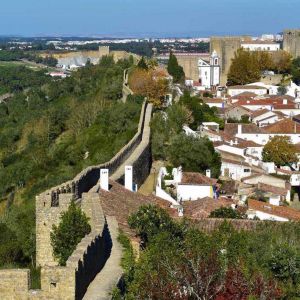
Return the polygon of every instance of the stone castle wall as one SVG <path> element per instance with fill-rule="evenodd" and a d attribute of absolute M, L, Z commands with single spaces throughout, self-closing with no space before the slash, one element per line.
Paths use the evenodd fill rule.
<path fill-rule="evenodd" d="M 123 147 L 110 161 L 97 166 L 92 166 L 87 168 L 78 174 L 74 179 L 64 183 L 45 192 L 46 194 L 51 195 L 52 203 L 54 207 L 58 200 L 59 195 L 65 193 L 72 193 L 75 200 L 81 198 L 82 193 L 89 191 L 92 187 L 96 185 L 99 179 L 100 175 L 100 169 L 105 168 L 109 169 L 111 173 L 115 172 L 120 165 L 127 159 L 135 148 L 139 145 L 142 140 L 147 104 L 148 103 L 144 102 L 142 107 L 140 119 L 137 132 L 130 142 Z"/>
<path fill-rule="evenodd" d="M 103 291 L 107 292 L 107 288 L 116 283 L 121 271 L 119 270 L 120 250 L 116 252 L 118 257 L 111 257 L 112 239 L 99 200 L 99 195 L 91 190 L 98 182 L 101 168 L 108 168 L 113 173 L 118 170 L 120 179 L 124 173 L 121 167 L 132 153 L 134 153 L 132 165 L 137 168 L 146 169 L 142 171 L 136 171 L 134 175 L 136 182 L 140 183 L 146 176 L 151 164 L 150 137 L 150 129 L 149 125 L 151 117 L 152 107 L 145 102 L 143 105 L 137 133 L 128 144 L 119 151 L 116 156 L 106 163 L 88 168 L 78 174 L 74 179 L 41 194 L 36 197 L 36 233 L 37 265 L 41 266 L 41 290 L 29 290 L 30 274 L 29 270 L 0 270 L 0 290 L 1 300 L 12 299 L 82 299 L 90 283 L 106 264 L 107 258 L 113 268 L 117 264 L 119 268 L 112 278 L 101 279 L 97 288 L 102 288 L 101 283 L 103 281 Z M 50 234 L 53 225 L 59 223 L 61 213 L 66 211 L 72 200 L 76 200 L 76 204 L 80 206 L 90 219 L 92 230 L 90 234 L 84 237 L 68 260 L 65 267 L 58 266 L 52 255 L 52 247 L 50 241 Z M 118 222 L 114 221 L 114 244 L 118 243 L 116 238 Z"/>
<path fill-rule="evenodd" d="M 220 67 L 221 71 L 220 82 L 221 85 L 225 85 L 227 82 L 227 74 L 228 74 L 231 63 L 231 61 L 234 57 L 235 52 L 240 48 L 241 48 L 241 45 L 242 37 L 238 37 L 227 36 L 223 37 L 211 37 L 210 44 L 210 54 L 214 51 L 216 51 L 220 58 Z"/>
<path fill-rule="evenodd" d="M 284 50 L 291 54 L 293 58 L 296 58 L 300 56 L 300 29 L 296 29 L 290 30 L 290 29 L 284 31 L 283 46 L 283 50 Z"/>

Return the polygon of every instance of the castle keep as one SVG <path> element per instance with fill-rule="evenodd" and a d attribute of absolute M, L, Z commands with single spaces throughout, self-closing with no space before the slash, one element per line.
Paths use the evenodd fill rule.
<path fill-rule="evenodd" d="M 288 29 L 284 31 L 283 44 L 283 50 L 284 50 L 291 54 L 293 58 L 296 58 L 300 56 L 300 29 L 291 29 L 293 30 Z"/>

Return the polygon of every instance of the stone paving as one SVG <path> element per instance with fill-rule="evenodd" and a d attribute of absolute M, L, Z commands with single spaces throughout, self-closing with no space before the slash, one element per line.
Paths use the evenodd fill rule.
<path fill-rule="evenodd" d="M 118 227 L 118 223 L 114 217 L 107 217 L 107 222 L 111 237 L 112 241 L 112 252 L 103 269 L 97 274 L 95 278 L 89 286 L 85 295 L 83 298 L 85 300 L 104 300 L 111 299 L 111 293 L 113 289 L 117 284 L 121 277 L 123 271 L 120 265 L 122 256 L 122 247 L 117 239 L 119 234 Z"/>

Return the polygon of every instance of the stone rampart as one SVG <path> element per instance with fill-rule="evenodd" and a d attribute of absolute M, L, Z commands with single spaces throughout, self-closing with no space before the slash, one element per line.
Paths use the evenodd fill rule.
<path fill-rule="evenodd" d="M 82 299 L 88 287 L 105 265 L 106 274 L 110 273 L 107 266 L 114 268 L 116 273 L 109 279 L 105 274 L 105 279 L 100 287 L 103 299 L 107 299 L 108 289 L 115 284 L 121 272 L 119 264 L 121 255 L 120 246 L 117 241 L 117 222 L 110 220 L 113 231 L 113 238 L 111 235 L 99 199 L 99 195 L 91 190 L 98 182 L 101 168 L 108 168 L 112 174 L 119 173 L 119 180 L 125 172 L 121 168 L 130 156 L 130 161 L 136 170 L 134 178 L 138 184 L 147 176 L 151 166 L 150 135 L 150 129 L 149 125 L 151 118 L 152 106 L 144 102 L 142 109 L 137 133 L 128 144 L 121 149 L 109 162 L 96 166 L 89 167 L 78 174 L 74 179 L 41 194 L 36 197 L 36 244 L 37 252 L 36 257 L 37 265 L 41 266 L 41 290 L 29 290 L 30 274 L 29 270 L 6 270 L 0 271 L 0 290 L 1 300 L 24 299 Z M 52 248 L 50 240 L 50 233 L 54 224 L 58 225 L 62 212 L 66 211 L 72 199 L 76 202 L 89 217 L 92 229 L 90 234 L 83 238 L 68 260 L 65 267 L 58 266 L 52 254 Z M 106 267 L 107 258 L 109 263 Z"/>
<path fill-rule="evenodd" d="M 96 185 L 99 179 L 100 175 L 100 169 L 105 168 L 109 169 L 111 174 L 125 161 L 142 140 L 147 104 L 148 103 L 144 102 L 142 108 L 137 132 L 130 142 L 123 147 L 110 161 L 96 166 L 92 166 L 85 169 L 81 172 L 72 180 L 66 182 L 45 192 L 47 194 L 51 195 L 52 206 L 58 205 L 58 198 L 59 194 L 66 193 L 71 193 L 74 195 L 74 199 L 78 199 L 81 198 L 82 193 L 89 191 L 92 187 Z"/>
<path fill-rule="evenodd" d="M 30 276 L 30 271 L 25 269 L 16 269 L 12 270 L 0 270 L 0 298 L 3 299 L 21 299 L 19 300 L 27 299 L 27 295 L 26 291 L 28 292 L 29 288 Z"/>

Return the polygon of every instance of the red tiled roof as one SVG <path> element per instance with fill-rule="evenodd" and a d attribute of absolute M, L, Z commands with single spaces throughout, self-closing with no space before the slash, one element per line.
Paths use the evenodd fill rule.
<path fill-rule="evenodd" d="M 231 97 L 231 99 L 235 99 L 250 98 L 254 98 L 258 95 L 252 92 L 246 92 L 248 91 L 244 92 L 243 92 L 235 96 Z"/>
<path fill-rule="evenodd" d="M 290 109 L 294 109 L 298 108 L 294 105 L 296 104 L 291 103 L 289 104 L 275 104 L 274 103 L 273 108 L 279 110 Z"/>
<path fill-rule="evenodd" d="M 217 179 L 211 178 L 204 175 L 200 173 L 194 172 L 183 172 L 181 184 L 185 184 L 186 185 L 190 184 L 203 185 L 213 185 L 217 183 Z"/>
<path fill-rule="evenodd" d="M 269 204 L 259 201 L 251 199 L 249 200 L 248 201 L 248 209 L 264 212 L 268 214 L 288 219 L 289 220 L 299 221 L 300 219 L 300 211 L 297 210 L 289 207 L 277 206 Z"/>
<path fill-rule="evenodd" d="M 256 143 L 255 142 L 250 140 L 248 141 L 249 140 L 238 139 L 238 144 L 237 146 L 241 148 L 256 147 L 263 147 L 263 145 Z"/>
<path fill-rule="evenodd" d="M 283 104 L 283 101 L 284 100 L 275 98 L 276 99 L 269 98 L 267 98 L 265 99 L 252 100 L 252 99 L 247 100 L 243 99 L 236 102 L 233 104 L 240 106 L 246 105 L 249 106 L 257 106 L 270 105 L 274 106 L 276 105 L 280 106 L 281 105 L 285 107 L 293 106 L 293 108 L 295 108 L 295 104 L 290 100 L 286 99 L 287 100 L 287 104 Z"/>
<path fill-rule="evenodd" d="M 253 85 L 238 85 L 236 86 L 229 86 L 228 89 L 240 89 L 251 90 L 255 89 L 259 90 L 257 89 L 262 89 L 267 90 L 267 88 L 259 86 Z"/>
<path fill-rule="evenodd" d="M 177 211 L 169 207 L 170 203 L 158 197 L 154 196 L 146 196 L 139 193 L 128 191 L 125 187 L 114 181 L 110 181 L 110 186 L 111 186 L 109 191 L 100 190 L 99 194 L 99 198 L 105 215 L 115 216 L 121 229 L 126 233 L 132 236 L 133 234 L 127 222 L 128 216 L 132 213 L 136 212 L 140 206 L 150 204 L 157 205 L 167 210 L 171 216 L 176 217 L 177 215 Z"/>
<path fill-rule="evenodd" d="M 300 133 L 300 124 L 294 121 L 289 118 L 286 118 L 270 125 L 264 127 L 264 131 L 267 133 L 290 134 Z"/>
<path fill-rule="evenodd" d="M 224 132 L 232 136 L 236 135 L 238 132 L 238 125 L 242 125 L 242 133 L 263 133 L 263 129 L 259 128 L 257 125 L 252 123 L 248 124 L 227 123 L 226 123 L 224 128 Z"/>
<path fill-rule="evenodd" d="M 299 171 L 295 171 L 287 170 L 280 168 L 275 168 L 276 172 L 276 173 L 280 173 L 289 175 L 296 174 L 300 174 L 300 173 Z"/>
<path fill-rule="evenodd" d="M 230 206 L 235 203 L 231 200 L 227 198 L 221 197 L 218 199 L 213 199 L 209 197 L 205 197 L 205 198 L 193 201 L 185 201 L 183 202 L 184 214 L 189 216 L 190 218 L 194 219 L 198 219 L 205 218 L 209 217 L 210 213 L 216 209 L 223 207 L 230 207 Z"/>
<path fill-rule="evenodd" d="M 245 114 L 249 113 L 250 116 L 252 112 L 250 109 L 249 109 L 245 107 L 238 105 L 237 106 L 235 102 L 234 104 L 231 104 L 233 105 L 227 107 L 225 110 L 226 112 L 230 111 L 234 109 L 241 109 L 245 111 L 246 112 Z"/>
<path fill-rule="evenodd" d="M 262 190 L 262 191 L 271 193 L 275 195 L 286 196 L 287 194 L 287 189 L 282 188 L 271 185 L 266 184 L 259 182 L 258 185 L 258 189 Z"/>
<path fill-rule="evenodd" d="M 224 101 L 223 99 L 219 98 L 203 98 L 203 102 L 206 103 L 223 103 Z"/>
<path fill-rule="evenodd" d="M 255 111 L 251 114 L 251 118 L 253 119 L 257 117 L 267 113 L 271 111 L 267 109 L 260 109 Z"/>

